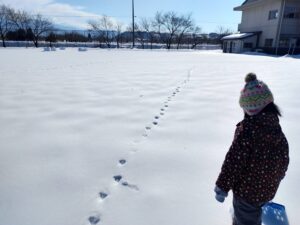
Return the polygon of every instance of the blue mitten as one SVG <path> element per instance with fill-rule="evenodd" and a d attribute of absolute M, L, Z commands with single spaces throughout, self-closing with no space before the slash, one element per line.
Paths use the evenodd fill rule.
<path fill-rule="evenodd" d="M 228 193 L 227 193 L 221 189 L 217 186 L 216 186 L 214 190 L 216 194 L 215 199 L 216 197 L 216 200 L 222 203 L 223 203 L 225 199 L 228 195 Z"/>

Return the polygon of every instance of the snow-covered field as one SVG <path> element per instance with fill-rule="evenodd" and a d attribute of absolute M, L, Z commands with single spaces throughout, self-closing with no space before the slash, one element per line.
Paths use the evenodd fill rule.
<path fill-rule="evenodd" d="M 189 52 L 93 50 L 79 52 L 75 49 L 45 53 L 40 49 L 0 49 L 0 225 L 90 225 L 89 220 L 105 225 L 230 225 L 230 215 L 231 195 L 223 205 L 215 201 L 213 190 L 223 159 L 232 141 L 235 125 L 243 116 L 238 104 L 239 93 L 242 87 L 245 74 L 252 71 L 268 84 L 273 92 L 276 102 L 283 110 L 282 126 L 289 141 L 291 162 L 286 178 L 282 183 L 275 201 L 286 205 L 291 225 L 300 224 L 299 188 L 300 182 L 300 141 L 299 136 L 300 100 L 299 96 L 300 80 L 300 60 L 294 58 L 227 54 L 216 52 Z M 115 175 L 121 175 L 122 179 L 119 183 L 114 180 Z M 122 159 L 126 160 L 125 165 L 118 162 Z"/>

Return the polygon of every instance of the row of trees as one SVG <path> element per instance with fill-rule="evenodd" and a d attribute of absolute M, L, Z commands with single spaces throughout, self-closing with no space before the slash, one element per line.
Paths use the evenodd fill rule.
<path fill-rule="evenodd" d="M 185 15 L 179 15 L 175 12 L 172 11 L 168 12 L 157 12 L 153 19 L 143 18 L 134 24 L 135 36 L 135 40 L 139 42 L 142 48 L 144 48 L 145 44 L 149 43 L 152 49 L 153 43 L 158 43 L 165 44 L 166 48 L 171 49 L 174 45 L 178 50 L 182 44 L 187 44 L 194 48 L 198 45 L 205 42 L 205 43 L 210 42 L 216 44 L 220 43 L 220 39 L 231 32 L 230 30 L 223 27 L 218 28 L 219 33 L 218 37 L 213 40 L 209 40 L 209 38 L 201 33 L 201 28 L 195 24 L 191 14 Z M 132 24 L 127 27 L 125 32 L 122 32 L 123 28 L 123 23 L 114 23 L 112 19 L 107 16 L 103 16 L 101 19 L 88 22 L 90 29 L 90 31 L 93 35 L 93 39 L 99 41 L 100 44 L 104 44 L 108 47 L 111 47 L 111 43 L 116 41 L 117 48 L 123 40 L 127 41 L 130 40 L 133 30 Z"/>
<path fill-rule="evenodd" d="M 0 5 L 0 36 L 3 47 L 6 47 L 6 40 L 32 41 L 37 48 L 41 40 L 47 41 L 51 44 L 58 41 L 77 42 L 90 42 L 94 41 L 98 42 L 100 46 L 104 46 L 109 48 L 115 45 L 118 49 L 123 42 L 127 43 L 132 41 L 133 28 L 131 24 L 125 28 L 124 24 L 115 21 L 110 17 L 104 15 L 100 19 L 88 21 L 89 29 L 85 32 L 66 32 L 56 29 L 51 21 L 40 14 L 33 15 L 21 10 L 16 10 L 5 5 Z M 135 39 L 143 49 L 148 43 L 152 50 L 153 44 L 164 44 L 167 49 L 175 48 L 179 49 L 183 45 L 187 44 L 193 48 L 202 43 L 207 43 L 218 44 L 221 38 L 225 35 L 229 34 L 230 30 L 220 27 L 218 29 L 218 33 L 217 38 L 209 39 L 209 37 L 201 33 L 201 28 L 195 24 L 191 14 L 184 15 L 180 15 L 175 12 L 171 11 L 169 12 L 157 12 L 153 18 L 141 18 L 138 22 L 134 24 L 135 35 Z"/>
<path fill-rule="evenodd" d="M 0 5 L 0 35 L 2 42 L 3 47 L 6 47 L 5 41 L 6 41 L 8 37 L 18 36 L 23 38 L 28 41 L 32 41 L 37 48 L 39 41 L 43 35 L 53 30 L 53 25 L 51 21 L 41 15 L 42 14 L 32 15 L 24 11 L 20 10 L 16 10 L 5 5 Z"/>

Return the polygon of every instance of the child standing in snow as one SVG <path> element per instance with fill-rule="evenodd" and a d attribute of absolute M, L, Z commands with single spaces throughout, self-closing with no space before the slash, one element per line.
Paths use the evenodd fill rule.
<path fill-rule="evenodd" d="M 280 183 L 284 177 L 289 163 L 289 155 L 288 143 L 278 121 L 281 114 L 278 108 L 274 103 L 273 95 L 266 84 L 258 80 L 255 74 L 251 73 L 245 77 L 246 84 L 241 93 L 239 102 L 244 111 L 245 115 L 244 119 L 237 125 L 234 139 L 224 161 L 221 172 L 216 182 L 215 192 L 216 198 L 219 202 L 223 202 L 227 196 L 229 191 L 233 190 L 233 204 L 234 212 L 233 225 L 261 225 L 261 220 L 262 212 L 261 207 L 266 203 L 274 198 Z"/>

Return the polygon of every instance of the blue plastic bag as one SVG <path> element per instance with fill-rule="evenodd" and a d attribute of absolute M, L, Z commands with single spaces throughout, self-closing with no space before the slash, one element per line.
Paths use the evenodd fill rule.
<path fill-rule="evenodd" d="M 276 203 L 270 202 L 269 202 L 262 207 L 262 221 L 264 225 L 289 225 L 289 224 L 286 212 L 284 206 Z"/>

